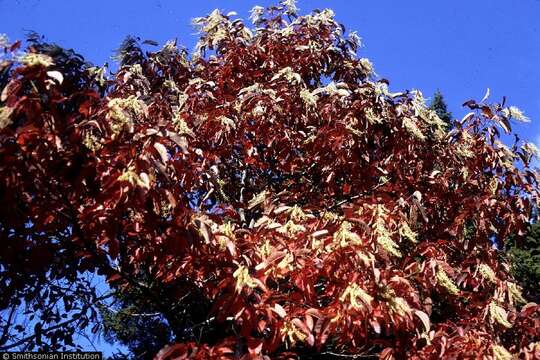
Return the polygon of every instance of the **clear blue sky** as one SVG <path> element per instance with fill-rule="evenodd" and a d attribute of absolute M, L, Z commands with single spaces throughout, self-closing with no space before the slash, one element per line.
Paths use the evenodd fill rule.
<path fill-rule="evenodd" d="M 392 91 L 414 88 L 421 90 L 427 98 L 438 88 L 442 91 L 452 112 L 459 117 L 465 113 L 460 104 L 471 98 L 481 100 L 487 87 L 491 88 L 492 100 L 497 100 L 506 95 L 510 104 L 518 106 L 531 118 L 532 124 L 514 126 L 523 138 L 540 144 L 540 0 L 414 0 L 406 1 L 384 0 L 354 0 L 314 1 L 300 0 L 297 4 L 302 14 L 316 8 L 332 8 L 347 30 L 356 30 L 364 40 L 365 47 L 361 51 L 362 55 L 371 59 L 379 76 L 390 79 Z M 110 56 L 127 34 L 162 42 L 177 37 L 180 43 L 191 49 L 196 41 L 190 22 L 192 18 L 204 15 L 217 8 L 227 11 L 237 11 L 240 17 L 248 19 L 250 9 L 255 5 L 264 5 L 276 2 L 252 0 L 221 1 L 213 0 L 184 1 L 174 0 L 94 0 L 90 1 L 70 0 L 0 0 L 0 13 L 2 17 L 0 33 L 6 33 L 12 40 L 23 38 L 26 30 L 34 30 L 60 45 L 73 48 L 92 62 L 99 64 L 110 61 Z"/>

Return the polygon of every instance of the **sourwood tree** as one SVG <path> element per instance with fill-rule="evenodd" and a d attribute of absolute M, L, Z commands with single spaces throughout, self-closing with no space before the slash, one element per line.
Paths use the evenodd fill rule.
<path fill-rule="evenodd" d="M 120 47 L 118 70 L 113 73 L 86 63 L 79 55 L 33 38 L 24 51 L 4 39 L 0 72 L 0 269 L 2 324 L 0 351 L 19 347 L 53 349 L 72 346 L 71 334 L 87 327 L 102 331 L 99 313 L 112 297 L 135 290 L 150 314 L 158 312 L 170 331 L 170 343 L 156 354 L 156 359 L 244 359 L 327 358 L 436 359 L 442 358 L 485 359 L 537 358 L 540 354 L 540 306 L 525 299 L 500 252 L 509 236 L 523 237 L 539 203 L 538 174 L 530 167 L 537 148 L 517 138 L 509 147 L 502 142 L 501 133 L 512 134 L 512 122 L 528 120 L 518 108 L 499 102 L 469 100 L 463 105 L 471 110 L 449 132 L 436 112 L 428 108 L 419 90 L 391 92 L 388 80 L 375 78 L 371 61 L 358 56 L 359 37 L 336 22 L 330 9 L 300 16 L 292 0 L 252 10 L 252 28 L 232 14 L 215 11 L 194 21 L 201 34 L 196 48 L 191 54 L 171 41 L 158 50 L 131 37 Z M 95 272 L 105 277 L 112 291 L 100 294 L 84 276 Z M 25 320 L 28 326 L 14 329 L 21 316 L 35 316 Z"/>

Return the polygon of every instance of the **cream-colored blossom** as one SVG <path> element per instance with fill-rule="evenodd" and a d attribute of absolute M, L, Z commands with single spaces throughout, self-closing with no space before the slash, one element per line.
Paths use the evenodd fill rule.
<path fill-rule="evenodd" d="M 426 140 L 425 136 L 420 129 L 413 118 L 405 117 L 403 119 L 403 126 L 410 134 L 414 136 L 418 139 L 422 141 Z"/>
<path fill-rule="evenodd" d="M 48 67 L 54 65 L 53 59 L 49 56 L 44 54 L 34 53 L 27 53 L 20 58 L 20 62 L 27 66 L 39 66 Z"/>
<path fill-rule="evenodd" d="M 304 232 L 307 230 L 304 226 L 296 224 L 291 220 L 290 220 L 276 230 L 278 232 L 284 235 L 291 237 L 300 232 Z"/>
<path fill-rule="evenodd" d="M 368 252 L 369 253 L 365 253 L 361 251 L 357 251 L 356 255 L 357 255 L 359 260 L 364 264 L 362 265 L 368 266 L 372 265 L 374 263 L 375 259 L 374 255 Z"/>
<path fill-rule="evenodd" d="M 176 131 L 179 135 L 189 135 L 193 137 L 195 136 L 193 132 L 181 116 L 180 114 L 176 113 L 173 116 L 172 122 L 174 127 Z"/>
<path fill-rule="evenodd" d="M 401 297 L 397 297 L 393 289 L 386 289 L 381 295 L 386 301 L 391 311 L 403 317 L 411 314 L 412 310 L 411 308 L 405 299 Z"/>
<path fill-rule="evenodd" d="M 416 243 L 417 233 L 413 231 L 410 227 L 407 222 L 401 222 L 399 228 L 399 235 L 407 239 L 413 243 Z"/>
<path fill-rule="evenodd" d="M 302 331 L 291 321 L 288 321 L 284 323 L 282 328 L 281 328 L 280 332 L 282 336 L 282 340 L 288 340 L 288 342 L 292 347 L 298 341 L 303 342 L 307 337 L 307 335 Z"/>
<path fill-rule="evenodd" d="M 105 86 L 107 82 L 106 70 L 106 66 L 101 67 L 95 66 L 93 67 L 89 67 L 87 70 L 88 72 L 100 86 Z"/>
<path fill-rule="evenodd" d="M 250 20 L 251 20 L 253 24 L 258 25 L 261 21 L 264 14 L 265 9 L 263 7 L 259 6 L 254 6 L 250 11 Z"/>
<path fill-rule="evenodd" d="M 427 108 L 425 100 L 422 94 L 419 90 L 413 90 L 412 92 L 413 96 L 411 104 L 414 111 L 415 116 L 422 120 L 426 123 L 430 125 L 434 130 L 434 135 L 438 138 L 443 137 L 445 133 L 444 130 L 446 127 L 446 123 L 438 116 L 436 112 L 428 108 Z"/>
<path fill-rule="evenodd" d="M 117 179 L 119 181 L 126 181 L 135 186 L 139 186 L 148 189 L 150 188 L 150 180 L 149 176 L 145 173 L 143 172 L 139 174 L 136 173 L 133 168 L 129 168 L 123 172 Z"/>
<path fill-rule="evenodd" d="M 322 216 L 323 220 L 331 222 L 336 222 L 342 219 L 341 218 L 338 214 L 329 211 L 325 211 Z"/>
<path fill-rule="evenodd" d="M 184 93 L 180 93 L 178 96 L 178 105 L 177 107 L 173 107 L 175 116 L 178 116 L 180 110 L 182 110 L 186 103 L 189 98 L 189 96 L 188 95 Z"/>
<path fill-rule="evenodd" d="M 311 243 L 311 249 L 314 250 L 315 250 L 315 255 L 319 255 L 320 254 L 325 250 L 324 247 L 324 241 L 320 239 L 313 237 L 312 236 Z"/>
<path fill-rule="evenodd" d="M 364 111 L 365 116 L 369 123 L 372 124 L 379 124 L 383 122 L 383 118 L 377 114 L 375 112 L 372 108 L 366 108 Z"/>
<path fill-rule="evenodd" d="M 526 348 L 531 352 L 534 353 L 540 351 L 540 341 L 536 342 L 532 342 L 528 344 Z"/>
<path fill-rule="evenodd" d="M 455 144 L 455 151 L 458 156 L 465 159 L 474 157 L 475 154 L 473 150 L 473 139 L 470 134 L 466 131 L 462 131 L 460 140 Z"/>
<path fill-rule="evenodd" d="M 256 249 L 256 253 L 260 258 L 264 259 L 268 257 L 272 252 L 272 247 L 269 240 L 265 240 L 263 244 L 259 245 Z"/>
<path fill-rule="evenodd" d="M 455 149 L 457 155 L 463 158 L 471 158 L 475 155 L 470 145 L 468 144 L 461 143 L 457 143 Z"/>
<path fill-rule="evenodd" d="M 489 312 L 492 322 L 495 322 L 507 328 L 513 327 L 512 326 L 512 324 L 508 321 L 507 317 L 507 313 L 505 309 L 499 306 L 493 301 L 489 304 Z"/>
<path fill-rule="evenodd" d="M 289 218 L 292 220 L 297 222 L 305 220 L 307 217 L 306 213 L 302 210 L 302 208 L 297 205 L 295 205 L 290 209 L 289 214 Z"/>
<path fill-rule="evenodd" d="M 454 283 L 448 276 L 446 272 L 440 267 L 439 267 L 436 272 L 436 276 L 438 284 L 446 289 L 450 293 L 454 295 L 458 295 L 460 291 L 459 289 Z"/>
<path fill-rule="evenodd" d="M 252 114 L 255 116 L 262 116 L 266 114 L 266 106 L 263 105 L 259 102 L 252 110 Z"/>
<path fill-rule="evenodd" d="M 353 284 L 349 284 L 342 294 L 339 299 L 342 303 L 346 303 L 355 309 L 359 310 L 367 307 L 370 308 L 373 297 L 371 296 L 359 286 L 355 283 L 351 283 Z"/>
<path fill-rule="evenodd" d="M 378 236 L 377 237 L 377 243 L 387 252 L 397 257 L 401 257 L 402 255 L 398 245 L 387 235 L 382 234 Z"/>
<path fill-rule="evenodd" d="M 438 129 L 440 130 L 445 129 L 447 125 L 438 115 L 434 110 L 428 109 L 426 108 L 421 114 L 421 118 L 426 121 L 427 124 L 433 125 Z"/>
<path fill-rule="evenodd" d="M 11 115 L 13 111 L 13 109 L 9 107 L 0 107 L 0 130 L 4 129 L 12 123 Z"/>
<path fill-rule="evenodd" d="M 353 125 L 349 124 L 347 126 L 346 124 L 346 129 L 350 131 L 353 134 L 360 137 L 366 133 L 364 132 L 359 130 L 354 127 Z"/>
<path fill-rule="evenodd" d="M 498 190 L 499 182 L 497 177 L 493 177 L 490 181 L 489 184 L 489 188 L 491 192 L 492 195 L 496 195 Z"/>
<path fill-rule="evenodd" d="M 523 296 L 521 287 L 516 284 L 512 282 L 507 282 L 507 285 L 509 294 L 513 301 L 515 301 L 518 303 L 523 303 L 521 304 L 527 303 L 526 298 L 525 300 Z"/>
<path fill-rule="evenodd" d="M 142 115 L 145 111 L 145 106 L 143 102 L 137 99 L 136 95 L 131 95 L 126 98 L 116 98 L 110 99 L 107 105 L 109 109 L 107 115 L 112 121 L 111 128 L 115 134 L 120 132 L 125 126 L 131 124 L 133 115 L 138 116 Z"/>
<path fill-rule="evenodd" d="M 348 37 L 350 42 L 356 47 L 362 47 L 362 38 L 358 35 L 356 31 L 353 31 L 349 33 Z"/>
<path fill-rule="evenodd" d="M 225 116 L 221 116 L 219 119 L 220 123 L 226 132 L 228 132 L 232 129 L 235 129 L 236 127 L 236 123 L 230 118 Z"/>
<path fill-rule="evenodd" d="M 257 287 L 257 284 L 251 276 L 250 276 L 248 268 L 240 264 L 233 274 L 233 278 L 237 279 L 236 280 L 236 284 L 235 288 L 238 293 L 240 293 L 244 287 L 253 288 Z"/>
<path fill-rule="evenodd" d="M 251 85 L 241 89 L 238 94 L 243 96 L 247 98 L 257 95 L 265 95 L 269 97 L 274 100 L 276 100 L 276 91 L 272 89 L 268 89 L 263 87 L 260 83 L 255 83 Z"/>
<path fill-rule="evenodd" d="M 87 131 L 84 136 L 83 139 L 83 145 L 90 150 L 94 152 L 102 148 L 102 145 L 99 138 L 90 131 Z"/>
<path fill-rule="evenodd" d="M 169 201 L 162 200 L 160 203 L 159 213 L 162 217 L 167 218 L 169 218 L 172 214 L 173 206 Z"/>
<path fill-rule="evenodd" d="M 492 347 L 491 347 L 494 357 L 495 360 L 511 360 L 514 358 L 512 354 L 501 345 L 492 345 Z"/>
<path fill-rule="evenodd" d="M 312 92 L 306 89 L 302 89 L 300 92 L 300 97 L 306 106 L 311 107 L 315 107 L 317 104 L 318 96 L 313 94 Z"/>
<path fill-rule="evenodd" d="M 351 245 L 361 245 L 361 239 L 359 235 L 350 231 L 352 229 L 352 225 L 347 221 L 343 221 L 338 230 L 334 233 L 333 238 L 335 243 L 339 244 L 340 247 L 345 247 Z"/>
<path fill-rule="evenodd" d="M 285 37 L 288 37 L 294 34 L 295 30 L 295 28 L 291 25 L 290 24 L 288 25 L 283 27 L 280 31 L 281 35 Z"/>
<path fill-rule="evenodd" d="M 179 90 L 179 89 L 174 81 L 170 79 L 168 79 L 163 82 L 163 86 L 168 89 L 174 92 L 178 92 Z"/>
<path fill-rule="evenodd" d="M 261 192 L 253 196 L 253 197 L 248 203 L 248 209 L 251 209 L 256 207 L 264 203 L 269 194 L 266 190 L 265 190 Z"/>
<path fill-rule="evenodd" d="M 400 251 L 397 243 L 392 240 L 390 231 L 386 228 L 386 215 L 388 211 L 385 209 L 383 205 L 377 205 L 375 213 L 375 220 L 373 226 L 374 234 L 376 237 L 377 244 L 383 248 L 386 252 L 397 257 L 401 257 L 402 255 Z"/>
<path fill-rule="evenodd" d="M 9 40 L 6 34 L 0 34 L 0 48 L 4 48 L 8 46 L 9 44 Z"/>
<path fill-rule="evenodd" d="M 289 83 L 294 84 L 299 84 L 303 82 L 302 78 L 301 78 L 300 74 L 294 72 L 292 68 L 290 67 L 285 67 L 272 77 L 271 81 L 274 81 L 280 78 L 285 78 Z"/>
<path fill-rule="evenodd" d="M 294 255 L 290 252 L 286 251 L 286 254 L 276 266 L 277 269 L 285 270 L 289 271 L 289 272 L 294 270 L 294 265 L 293 267 L 294 261 Z"/>
<path fill-rule="evenodd" d="M 405 316 L 410 314 L 411 313 L 411 309 L 409 305 L 405 299 L 401 297 L 394 297 L 389 303 L 391 309 L 396 313 L 402 316 Z"/>
<path fill-rule="evenodd" d="M 372 75 L 374 71 L 373 65 L 369 59 L 365 58 L 361 58 L 360 60 L 359 58 L 359 64 L 364 73 L 368 76 Z"/>
<path fill-rule="evenodd" d="M 282 3 L 285 7 L 285 14 L 290 15 L 296 15 L 298 11 L 298 9 L 296 5 L 296 0 L 283 0 Z"/>
<path fill-rule="evenodd" d="M 330 24 L 335 23 L 334 19 L 335 15 L 334 11 L 330 9 L 326 8 L 314 16 L 314 19 L 318 22 L 319 22 L 323 24 Z M 337 30 L 341 35 L 341 29 L 339 26 Z"/>
<path fill-rule="evenodd" d="M 313 92 L 315 94 L 322 93 L 322 92 L 326 93 L 330 96 L 333 96 L 346 97 L 350 95 L 350 91 L 348 90 L 348 86 L 344 83 L 336 83 L 332 81 L 326 86 L 318 89 Z"/>
<path fill-rule="evenodd" d="M 537 157 L 535 158 L 540 158 L 540 151 L 537 146 L 533 143 L 529 142 L 526 142 L 522 147 L 524 151 L 532 156 Z"/>
<path fill-rule="evenodd" d="M 510 106 L 508 107 L 503 109 L 502 112 L 506 117 L 511 117 L 520 122 L 530 122 L 530 119 L 526 116 L 524 114 L 520 109 L 514 106 Z"/>
<path fill-rule="evenodd" d="M 374 90 L 375 94 L 377 97 L 382 96 L 387 96 L 391 94 L 389 94 L 388 85 L 384 82 L 379 81 L 374 84 Z"/>
<path fill-rule="evenodd" d="M 198 17 L 193 19 L 192 22 L 193 26 L 201 33 L 208 33 L 212 31 L 216 30 L 224 19 L 224 17 L 218 9 L 214 9 L 208 16 L 204 17 Z"/>
<path fill-rule="evenodd" d="M 478 270 L 482 277 L 488 281 L 494 283 L 496 283 L 497 279 L 495 272 L 488 265 L 484 264 L 481 264 L 478 266 Z"/>
<path fill-rule="evenodd" d="M 415 89 L 415 90 L 410 91 L 413 96 L 411 104 L 416 116 L 420 116 L 426 108 L 426 104 L 425 99 L 422 94 L 421 91 Z"/>
<path fill-rule="evenodd" d="M 218 226 L 218 232 L 226 236 L 230 239 L 233 240 L 237 239 L 236 238 L 234 231 L 234 225 L 229 221 L 226 222 Z"/>
<path fill-rule="evenodd" d="M 143 70 L 141 64 L 134 64 L 130 66 L 129 65 L 128 71 L 132 74 L 138 76 L 136 77 L 140 77 L 144 76 L 143 74 Z"/>
<path fill-rule="evenodd" d="M 200 54 L 203 49 L 208 46 L 214 48 L 218 46 L 220 42 L 228 37 L 230 33 L 230 21 L 217 9 L 216 9 L 206 17 L 200 17 L 192 19 L 192 23 L 198 31 L 200 33 L 205 35 L 196 45 L 195 51 Z"/>

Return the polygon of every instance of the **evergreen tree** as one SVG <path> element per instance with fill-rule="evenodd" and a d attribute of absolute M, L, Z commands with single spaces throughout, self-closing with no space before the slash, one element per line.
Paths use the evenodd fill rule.
<path fill-rule="evenodd" d="M 443 120 L 447 124 L 447 128 L 451 128 L 452 114 L 447 110 L 447 105 L 442 94 L 439 89 L 435 93 L 429 107 L 431 110 L 435 111 L 439 118 Z"/>
<path fill-rule="evenodd" d="M 540 223 L 536 223 L 531 226 L 527 235 L 522 242 L 518 242 L 513 239 L 509 242 L 507 249 L 507 253 L 512 266 L 512 274 L 520 283 L 523 286 L 525 295 L 530 301 L 540 301 L 540 295 Z"/>
<path fill-rule="evenodd" d="M 142 296 L 133 289 L 117 296 L 115 302 L 112 307 L 100 307 L 100 313 L 103 323 L 103 333 L 105 340 L 111 343 L 119 343 L 127 347 L 128 353 L 118 352 L 113 355 L 112 359 L 116 360 L 125 359 L 152 359 L 155 354 L 164 346 L 171 341 L 171 332 L 169 326 L 161 313 L 156 310 L 151 302 L 145 301 Z"/>

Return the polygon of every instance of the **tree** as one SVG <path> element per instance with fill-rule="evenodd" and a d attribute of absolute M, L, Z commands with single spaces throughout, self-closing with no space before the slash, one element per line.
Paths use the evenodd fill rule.
<path fill-rule="evenodd" d="M 429 109 L 434 110 L 438 117 L 446 123 L 446 127 L 450 129 L 452 122 L 452 114 L 448 111 L 446 102 L 444 100 L 442 93 L 438 89 L 434 95 L 429 107 Z"/>
<path fill-rule="evenodd" d="M 139 292 L 135 287 L 124 293 L 119 295 L 115 305 L 111 307 L 102 306 L 100 313 L 104 326 L 103 333 L 106 340 L 111 343 L 117 344 L 119 343 L 127 347 L 129 354 L 116 353 L 114 359 L 152 359 L 156 353 L 171 341 L 171 334 L 170 329 L 166 321 L 162 316 L 160 312 L 154 309 L 154 304 L 148 301 L 144 295 Z"/>
<path fill-rule="evenodd" d="M 525 301 L 492 240 L 503 245 L 510 233 L 522 238 L 538 204 L 538 174 L 529 167 L 536 148 L 519 140 L 510 148 L 500 141 L 500 132 L 511 133 L 511 120 L 526 120 L 517 107 L 471 100 L 464 103 L 471 111 L 447 133 L 444 121 L 426 106 L 420 91 L 388 92 L 388 81 L 374 79 L 370 61 L 357 57 L 358 37 L 353 33 L 346 36 L 329 9 L 299 17 L 292 0 L 266 9 L 256 6 L 251 14 L 257 29 L 249 29 L 242 21 L 216 11 L 194 21 L 200 31 L 199 45 L 190 56 L 171 41 L 159 50 L 145 50 L 137 39 L 128 39 L 120 49 L 119 70 L 108 78 L 104 69 L 90 66 L 65 50 L 51 54 L 38 38 L 21 57 L 10 55 L 20 44 L 7 46 L 8 82 L 0 94 L 0 200 L 10 207 L 0 207 L 2 300 L 4 312 L 16 307 L 21 301 L 54 306 L 59 301 L 79 304 L 72 320 L 41 316 L 33 333 L 21 339 L 10 333 L 11 320 L 6 320 L 0 349 L 60 347 L 65 339 L 52 337 L 51 332 L 67 323 L 79 330 L 96 322 L 95 331 L 101 332 L 99 312 L 106 302 L 96 294 L 85 297 L 62 286 L 51 296 L 40 291 L 50 278 L 68 285 L 77 282 L 81 274 L 96 272 L 106 277 L 115 297 L 134 291 L 145 313 L 157 313 L 170 332 L 171 343 L 158 352 L 157 359 L 188 358 L 439 358 L 477 358 L 480 354 L 504 360 L 515 354 L 530 360 L 539 354 L 540 306 Z"/>
<path fill-rule="evenodd" d="M 540 290 L 539 286 L 540 282 L 540 224 L 536 223 L 531 225 L 526 237 L 519 243 L 511 240 L 507 246 L 507 251 L 512 268 L 512 273 L 522 286 L 527 297 L 537 302 L 540 301 Z"/>

